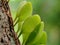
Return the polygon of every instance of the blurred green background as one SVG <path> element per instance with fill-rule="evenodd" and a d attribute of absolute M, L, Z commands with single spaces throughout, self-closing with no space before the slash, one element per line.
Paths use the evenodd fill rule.
<path fill-rule="evenodd" d="M 33 7 L 33 14 L 39 14 L 41 17 L 42 21 L 44 21 L 45 25 L 45 30 L 47 33 L 48 38 L 47 41 L 47 45 L 60 45 L 60 0 L 23 0 L 26 1 L 30 1 L 32 3 Z M 16 14 L 16 9 L 17 11 L 18 5 L 19 5 L 21 1 L 24 1 L 22 0 L 10 0 L 9 4 L 11 9 L 12 16 L 14 17 L 13 20 L 15 18 Z"/>

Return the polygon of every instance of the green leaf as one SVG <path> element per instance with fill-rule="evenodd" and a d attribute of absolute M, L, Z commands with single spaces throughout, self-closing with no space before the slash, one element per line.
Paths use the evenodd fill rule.
<path fill-rule="evenodd" d="M 47 45 L 45 44 L 29 44 L 32 45 Z"/>
<path fill-rule="evenodd" d="M 17 20 L 17 16 L 18 17 L 18 21 L 21 21 L 19 22 L 23 21 L 28 17 L 32 15 L 32 6 L 31 2 L 22 1 L 24 2 L 20 2 L 22 3 L 20 4 L 18 9 L 17 12 L 15 20 Z"/>
<path fill-rule="evenodd" d="M 39 44 L 46 44 L 47 40 L 47 35 L 45 31 L 43 31 L 43 35 L 41 37 L 39 42 L 41 43 Z"/>
<path fill-rule="evenodd" d="M 47 45 L 45 44 L 33 44 L 36 45 Z"/>
<path fill-rule="evenodd" d="M 40 16 L 36 14 L 37 15 L 34 15 L 26 19 L 22 27 L 23 38 L 24 44 L 28 38 L 30 34 L 41 21 Z"/>
<path fill-rule="evenodd" d="M 28 17 L 32 15 L 32 6 L 31 2 L 27 2 L 20 10 L 18 9 L 17 15 L 20 15 L 18 16 L 20 21 L 23 21 Z"/>
<path fill-rule="evenodd" d="M 43 31 L 41 38 L 34 44 L 38 45 L 36 44 L 46 45 L 47 39 L 47 35 L 45 31 Z"/>
<path fill-rule="evenodd" d="M 31 45 L 31 42 L 35 40 L 34 39 L 38 33 L 40 28 L 40 24 L 41 26 L 40 22 L 30 34 L 25 44 L 25 45 L 29 45 L 27 44 Z"/>
<path fill-rule="evenodd" d="M 44 23 L 42 22 L 37 26 L 36 27 L 34 30 L 34 32 L 32 32 L 28 39 L 26 43 L 26 45 L 28 45 L 37 44 L 35 43 L 39 44 L 39 43 L 37 43 L 40 38 L 41 38 L 43 31 L 44 27 Z"/>
<path fill-rule="evenodd" d="M 23 1 L 20 6 L 20 4 L 18 10 L 17 11 L 16 17 L 15 20 L 16 22 L 15 23 L 14 25 L 16 25 L 18 23 L 18 30 L 17 30 L 17 33 L 19 32 L 19 30 L 21 30 L 21 26 L 22 26 L 21 23 L 22 22 L 25 20 L 30 16 L 32 15 L 32 5 L 31 2 L 26 2 L 26 1 Z M 17 19 L 18 18 L 18 19 Z M 16 21 L 17 20 L 17 21 Z"/>
<path fill-rule="evenodd" d="M 47 45 L 45 44 L 37 44 L 40 45 Z"/>
<path fill-rule="evenodd" d="M 19 14 L 22 8 L 26 3 L 26 1 L 22 1 L 19 5 L 16 12 L 16 16 L 14 20 L 15 22 L 20 15 L 21 14 Z"/>

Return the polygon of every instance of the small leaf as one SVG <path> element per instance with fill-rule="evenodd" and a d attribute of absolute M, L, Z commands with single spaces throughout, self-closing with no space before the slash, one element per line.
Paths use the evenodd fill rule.
<path fill-rule="evenodd" d="M 31 45 L 31 42 L 35 40 L 34 39 L 38 33 L 40 28 L 40 24 L 41 26 L 40 22 L 30 34 L 25 44 L 25 45 L 29 45 L 27 44 Z"/>
<path fill-rule="evenodd" d="M 31 44 L 34 45 L 47 45 L 45 44 Z"/>
<path fill-rule="evenodd" d="M 28 17 L 32 15 L 32 4 L 29 2 L 27 2 L 21 9 L 20 11 L 18 8 L 18 11 L 17 15 L 19 15 L 19 20 L 22 21 L 23 21 Z"/>
<path fill-rule="evenodd" d="M 47 35 L 45 31 L 43 31 L 41 38 L 34 44 L 38 45 L 36 44 L 46 45 L 47 39 Z"/>
<path fill-rule="evenodd" d="M 26 43 L 26 45 L 29 45 L 36 44 L 37 41 L 38 42 L 40 38 L 41 38 L 44 27 L 44 23 L 42 21 L 34 30 L 34 32 L 32 32 L 28 39 Z M 37 45 L 38 44 L 40 43 L 37 43 Z M 34 35 L 33 36 L 33 34 L 34 34 Z M 31 37 L 32 37 L 32 38 L 31 39 Z"/>
<path fill-rule="evenodd" d="M 14 19 L 14 23 L 20 15 L 21 14 L 19 14 L 22 8 L 26 3 L 26 1 L 22 1 L 19 5 L 17 11 L 16 18 Z"/>
<path fill-rule="evenodd" d="M 17 11 L 16 17 L 15 20 L 16 22 L 14 23 L 14 26 L 18 23 L 18 30 L 17 30 L 17 34 L 19 32 L 19 30 L 21 30 L 21 26 L 22 26 L 21 23 L 22 22 L 27 19 L 27 18 L 32 15 L 32 5 L 31 2 L 26 2 L 26 1 L 23 1 L 20 6 L 20 4 L 18 10 Z M 17 19 L 18 18 L 18 19 Z M 17 20 L 17 21 L 16 20 Z"/>
<path fill-rule="evenodd" d="M 47 45 L 45 44 L 28 44 L 31 45 Z"/>
<path fill-rule="evenodd" d="M 41 43 L 39 44 L 46 44 L 47 40 L 47 35 L 45 31 L 43 31 L 43 33 L 42 37 L 41 37 L 39 42 Z"/>
<path fill-rule="evenodd" d="M 41 21 L 40 16 L 36 14 L 37 15 L 34 15 L 26 19 L 22 27 L 23 39 L 24 43 L 25 43 L 30 34 Z"/>
<path fill-rule="evenodd" d="M 37 44 L 40 45 L 47 45 L 45 44 Z"/>
<path fill-rule="evenodd" d="M 17 12 L 15 20 L 17 19 L 18 16 L 18 19 L 20 22 L 23 21 L 28 17 L 32 15 L 32 6 L 31 2 L 30 2 L 22 1 L 24 2 L 20 2 L 22 3 L 20 4 L 18 9 Z"/>

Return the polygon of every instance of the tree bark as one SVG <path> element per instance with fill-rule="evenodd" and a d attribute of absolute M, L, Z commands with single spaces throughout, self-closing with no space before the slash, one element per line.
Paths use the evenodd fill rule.
<path fill-rule="evenodd" d="M 20 45 L 19 39 L 17 37 L 16 33 L 14 32 L 13 21 L 11 16 L 10 9 L 8 4 L 8 0 L 0 0 L 0 45 Z"/>

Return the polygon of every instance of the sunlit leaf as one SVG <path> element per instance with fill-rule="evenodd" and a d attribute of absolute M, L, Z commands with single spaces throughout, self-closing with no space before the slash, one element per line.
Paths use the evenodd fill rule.
<path fill-rule="evenodd" d="M 41 21 L 40 16 L 36 15 L 34 15 L 26 19 L 22 27 L 23 39 L 24 43 L 25 43 L 30 34 Z"/>
<path fill-rule="evenodd" d="M 40 43 L 37 43 L 41 37 L 43 32 L 44 27 L 44 23 L 42 21 L 40 24 L 36 26 L 34 30 L 30 35 L 26 43 L 26 45 L 38 44 Z"/>
<path fill-rule="evenodd" d="M 32 41 L 33 44 L 38 43 L 39 45 L 38 41 L 41 37 L 44 29 L 44 22 L 41 22 L 41 25 L 38 33 L 33 42 Z"/>
<path fill-rule="evenodd" d="M 24 4 L 24 7 L 23 5 L 21 9 L 19 8 L 17 13 L 17 17 L 18 16 L 20 21 L 23 21 L 28 17 L 32 15 L 32 6 L 31 2 L 28 2 Z"/>
<path fill-rule="evenodd" d="M 40 22 L 30 34 L 25 44 L 26 45 L 31 45 L 31 42 L 35 40 L 34 39 L 38 33 L 40 28 L 40 24 L 41 26 Z"/>
<path fill-rule="evenodd" d="M 39 44 L 46 44 L 47 40 L 47 35 L 45 31 L 43 31 L 43 33 L 42 37 L 41 37 L 39 42 L 41 43 Z"/>
<path fill-rule="evenodd" d="M 47 39 L 47 35 L 45 31 L 43 31 L 41 38 L 36 42 L 34 43 L 37 45 L 37 44 L 46 45 Z"/>
<path fill-rule="evenodd" d="M 22 1 L 24 2 L 20 2 L 22 3 L 20 4 L 18 9 L 17 12 L 15 20 L 17 20 L 17 16 L 18 17 L 18 21 L 21 21 L 19 22 L 23 21 L 28 17 L 32 15 L 32 6 L 31 2 Z"/>
<path fill-rule="evenodd" d="M 32 4 L 29 2 L 23 1 L 19 7 L 17 11 L 16 17 L 15 20 L 17 20 L 15 24 L 14 24 L 15 26 L 18 22 L 18 28 L 17 33 L 18 33 L 21 27 L 21 22 L 28 18 L 28 17 L 32 15 Z M 18 17 L 18 21 L 17 19 Z"/>

